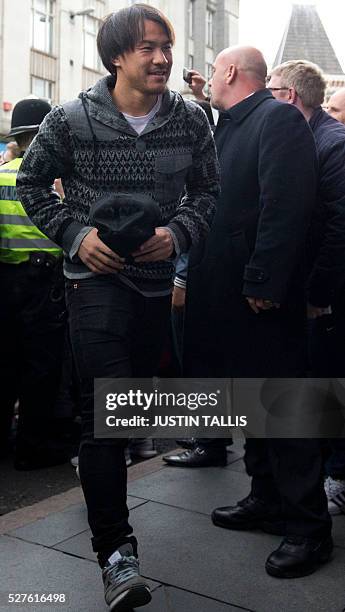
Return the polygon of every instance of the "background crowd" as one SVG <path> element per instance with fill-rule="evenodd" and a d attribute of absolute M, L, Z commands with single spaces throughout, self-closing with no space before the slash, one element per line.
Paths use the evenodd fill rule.
<path fill-rule="evenodd" d="M 170 374 L 189 377 L 341 377 L 344 370 L 345 306 L 345 91 L 339 89 L 324 106 L 326 83 L 319 66 L 298 58 L 275 67 L 269 76 L 263 54 L 249 46 L 226 49 L 216 57 L 210 82 L 212 111 L 204 77 L 194 70 L 187 76 L 197 104 L 165 89 L 172 63 L 173 29 L 160 11 L 131 7 L 105 19 L 97 40 L 102 61 L 111 74 L 75 101 L 52 110 L 48 102 L 34 98 L 20 101 L 14 109 L 8 145 L 0 170 L 0 270 L 3 295 L 0 306 L 4 332 L 1 365 L 3 376 L 0 428 L 2 457 L 14 448 L 14 468 L 25 471 L 76 459 L 80 439 L 79 470 L 93 534 L 93 546 L 103 571 L 107 600 L 111 605 L 126 596 L 131 604 L 142 605 L 148 601 L 148 585 L 138 576 L 136 545 L 126 507 L 126 469 L 134 455 L 147 459 L 157 454 L 152 440 L 114 441 L 93 439 L 93 378 L 98 377 L 147 377 L 168 371 L 160 356 L 168 346 Z M 229 529 L 259 529 L 284 536 L 281 544 L 267 559 L 266 572 L 277 577 L 297 578 L 313 572 L 332 555 L 331 514 L 345 513 L 345 442 L 340 432 L 331 439 L 247 439 L 244 462 L 252 483 L 250 493 L 235 506 L 216 507 L 211 517 L 216 526 Z M 128 206 L 128 193 L 140 212 L 159 203 L 161 219 L 153 234 L 127 252 L 100 238 L 89 217 L 88 204 L 111 192 L 110 186 L 116 184 L 112 207 Z M 179 440 L 185 451 L 164 458 L 169 465 L 189 468 L 224 464 L 232 442 L 230 438 Z M 137 26 L 132 47 L 123 35 L 131 18 Z M 142 85 L 141 97 L 130 94 L 138 89 L 138 80 Z M 114 150 L 113 131 L 121 135 Z M 13 441 L 13 417 L 16 410 L 16 429 Z"/>

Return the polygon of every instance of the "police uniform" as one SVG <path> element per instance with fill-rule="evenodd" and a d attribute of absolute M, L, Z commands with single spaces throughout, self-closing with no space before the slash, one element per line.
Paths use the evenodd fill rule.
<path fill-rule="evenodd" d="M 0 310 L 2 334 L 0 365 L 2 376 L 1 392 L 2 398 L 2 408 L 0 412 L 0 441 L 4 455 L 8 441 L 15 402 L 19 399 L 19 413 L 16 444 L 15 465 L 18 469 L 33 468 L 60 462 L 62 453 L 52 451 L 49 439 L 52 432 L 55 404 L 60 384 L 66 321 L 62 267 L 62 250 L 52 242 L 31 222 L 16 195 L 16 177 L 22 161 L 22 156 L 0 167 L 0 273 L 1 291 Z M 40 100 L 23 100 L 16 105 L 12 118 L 11 136 L 27 131 L 34 132 L 51 107 L 47 102 Z"/>

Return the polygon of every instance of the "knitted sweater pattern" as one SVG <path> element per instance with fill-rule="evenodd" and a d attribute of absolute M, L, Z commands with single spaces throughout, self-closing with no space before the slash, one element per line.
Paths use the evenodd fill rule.
<path fill-rule="evenodd" d="M 92 203 L 106 193 L 145 193 L 159 202 L 161 213 L 161 225 L 170 228 L 177 252 L 184 252 L 206 236 L 211 225 L 219 192 L 219 168 L 213 138 L 204 112 L 194 103 L 183 100 L 179 94 L 166 90 L 160 111 L 139 136 L 116 108 L 111 96 L 112 77 L 105 77 L 87 92 L 83 92 L 77 100 L 54 108 L 46 117 L 37 135 L 26 154 L 17 181 L 18 194 L 29 217 L 48 237 L 63 248 L 65 253 L 65 268 L 73 278 L 73 273 L 82 272 L 84 277 L 93 275 L 71 251 L 77 237 L 89 224 L 89 210 Z M 174 270 L 173 260 L 126 265 L 123 274 L 135 282 L 150 282 L 166 285 L 171 282 Z M 66 198 L 62 204 L 52 188 L 53 180 L 58 177 L 62 178 Z M 96 140 L 95 144 L 82 104 L 84 95 Z"/>

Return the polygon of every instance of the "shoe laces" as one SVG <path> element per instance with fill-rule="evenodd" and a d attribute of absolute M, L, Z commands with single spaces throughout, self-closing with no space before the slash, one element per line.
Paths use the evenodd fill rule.
<path fill-rule="evenodd" d="M 252 505 L 254 503 L 252 502 L 264 504 L 263 503 L 263 502 L 254 497 L 252 493 L 249 493 L 245 498 L 238 502 L 238 505 L 244 507 L 248 505 Z"/>
<path fill-rule="evenodd" d="M 114 562 L 110 567 L 107 573 L 110 580 L 114 581 L 116 584 L 120 584 L 134 577 L 138 577 L 139 567 L 139 562 L 137 558 L 133 556 L 122 556 L 119 560 Z"/>
<path fill-rule="evenodd" d="M 328 476 L 325 482 L 325 491 L 328 498 L 329 499 L 338 494 L 342 491 L 345 491 L 345 481 L 341 480 L 336 480 L 334 479 L 330 476 Z"/>
<path fill-rule="evenodd" d="M 325 492 L 328 498 L 331 494 L 331 477 L 328 476 L 325 481 L 324 484 Z"/>

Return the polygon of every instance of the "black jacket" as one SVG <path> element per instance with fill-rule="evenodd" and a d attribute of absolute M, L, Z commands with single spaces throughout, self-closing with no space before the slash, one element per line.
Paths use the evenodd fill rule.
<path fill-rule="evenodd" d="M 334 301 L 345 284 L 345 126 L 331 117 L 320 106 L 313 114 L 309 122 L 315 138 L 319 161 L 319 182 L 317 203 L 318 203 L 312 226 L 310 255 L 312 260 L 312 270 L 308 284 L 308 299 L 315 306 L 327 306 Z"/>
<path fill-rule="evenodd" d="M 250 376 L 294 375 L 302 371 L 296 364 L 296 353 L 301 353 L 299 339 L 303 337 L 305 305 L 304 298 L 305 276 L 305 241 L 316 196 L 317 164 L 315 145 L 311 130 L 301 113 L 295 107 L 277 102 L 267 90 L 259 90 L 221 115 L 215 134 L 216 143 L 221 169 L 221 194 L 214 221 L 203 252 L 191 254 L 186 307 L 185 342 L 185 375 L 219 375 Z M 249 307 L 244 296 L 269 299 L 282 304 L 280 309 L 254 314 Z M 280 358 L 284 353 L 287 357 L 286 368 Z"/>

